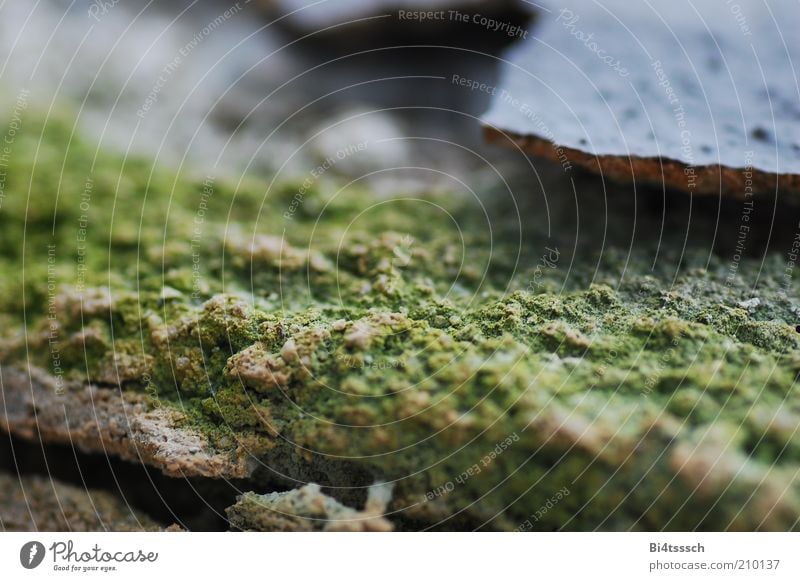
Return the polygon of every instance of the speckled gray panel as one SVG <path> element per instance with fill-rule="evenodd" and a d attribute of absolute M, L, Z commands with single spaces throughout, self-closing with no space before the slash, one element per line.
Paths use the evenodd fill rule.
<path fill-rule="evenodd" d="M 663 2 L 648 0 L 570 0 L 546 5 L 531 36 L 512 47 L 490 110 L 484 117 L 486 125 L 516 136 L 539 138 L 593 156 L 630 156 L 671 160 L 684 166 L 724 166 L 728 168 L 750 168 L 768 174 L 800 174 L 800 3 L 796 0 L 747 1 L 707 0 L 671 0 Z"/>

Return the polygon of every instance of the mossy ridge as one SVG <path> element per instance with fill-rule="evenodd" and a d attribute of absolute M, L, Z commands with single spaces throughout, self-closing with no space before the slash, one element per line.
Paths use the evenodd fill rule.
<path fill-rule="evenodd" d="M 332 197 L 322 186 L 307 195 L 288 225 L 279 212 L 258 211 L 266 193 L 258 183 L 235 190 L 216 180 L 204 217 L 199 276 L 192 269 L 192 228 L 202 183 L 156 169 L 148 186 L 149 165 L 102 154 L 91 172 L 92 148 L 73 140 L 54 222 L 52 192 L 64 126 L 47 126 L 39 163 L 26 165 L 39 134 L 19 138 L 1 219 L 5 274 L 20 271 L 22 227 L 27 218 L 24 283 L 7 275 L 0 305 L 9 322 L 1 359 L 13 363 L 31 354 L 34 365 L 51 366 L 49 336 L 55 324 L 65 374 L 88 381 L 153 392 L 161 404 L 184 407 L 198 427 L 216 439 L 245 434 L 284 439 L 298 461 L 344 457 L 383 480 L 397 480 L 395 504 L 410 522 L 482 522 L 502 513 L 491 525 L 511 529 L 526 521 L 556 490 L 569 485 L 571 494 L 536 522 L 538 528 L 706 527 L 783 528 L 797 527 L 798 491 L 792 480 L 800 464 L 796 383 L 800 365 L 800 341 L 789 321 L 799 304 L 781 292 L 782 262 L 774 255 L 765 262 L 758 291 L 763 306 L 751 307 L 752 288 L 724 282 L 725 261 L 715 259 L 706 270 L 690 255 L 673 285 L 667 273 L 650 272 L 646 251 L 627 258 L 629 275 L 620 283 L 621 259 L 614 250 L 604 253 L 598 277 L 591 255 L 575 264 L 565 292 L 553 292 L 564 282 L 561 270 L 547 268 L 538 291 L 525 290 L 537 267 L 533 260 L 519 268 L 498 250 L 490 257 L 483 229 L 475 228 L 464 256 L 446 217 L 429 204 L 369 214 L 374 199 L 361 190 Z M 75 289 L 74 249 L 79 211 L 64 201 L 79 196 L 87 175 L 93 176 L 84 293 Z M 730 464 L 721 484 L 692 481 L 692 450 L 700 450 Z M 452 490 L 431 499 L 429 493 L 463 474 L 512 433 L 520 439 Z M 437 201 L 466 225 L 472 220 L 467 204 L 455 197 L 437 193 Z M 267 207 L 285 208 L 297 190 L 286 184 L 266 197 Z M 754 507 L 753 491 L 780 504 L 774 511 Z M 28 323 L 26 335 L 20 333 L 23 289 Z M 58 259 L 48 269 L 47 244 L 55 244 Z M 33 205 L 23 203 L 31 175 Z M 760 266 L 744 259 L 739 272 Z M 349 223 L 364 210 L 371 218 Z M 329 200 L 323 221 L 316 216 Z"/>

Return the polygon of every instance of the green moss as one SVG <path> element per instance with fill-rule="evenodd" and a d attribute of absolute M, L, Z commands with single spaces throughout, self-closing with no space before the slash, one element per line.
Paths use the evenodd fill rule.
<path fill-rule="evenodd" d="M 63 372 L 86 381 L 147 391 L 152 381 L 159 401 L 184 408 L 194 425 L 215 439 L 255 435 L 278 445 L 263 461 L 287 464 L 290 477 L 341 480 L 341 462 L 372 478 L 396 482 L 394 507 L 407 527 L 484 524 L 498 528 L 791 528 L 800 514 L 800 492 L 792 480 L 800 465 L 800 404 L 796 394 L 800 359 L 800 338 L 791 321 L 799 302 L 780 293 L 783 265 L 778 255 L 739 264 L 739 273 L 760 271 L 758 287 L 726 283 L 726 261 L 689 251 L 671 272 L 651 269 L 649 248 L 578 253 L 569 265 L 543 267 L 535 244 L 517 258 L 514 236 L 491 238 L 474 204 L 450 193 L 430 193 L 423 202 L 376 198 L 366 189 L 327 190 L 324 183 L 293 205 L 298 190 L 287 183 L 266 191 L 262 183 L 247 181 L 235 188 L 224 180 L 175 175 L 140 160 L 123 160 L 101 151 L 78 139 L 62 154 L 66 126 L 53 121 L 18 138 L 0 217 L 0 311 L 3 315 L 2 363 L 29 361 L 52 371 L 54 348 Z M 757 292 L 763 304 L 754 310 L 741 306 Z M 716 467 L 712 478 L 702 479 L 703 458 Z M 501 221 L 494 233 L 513 230 Z"/>

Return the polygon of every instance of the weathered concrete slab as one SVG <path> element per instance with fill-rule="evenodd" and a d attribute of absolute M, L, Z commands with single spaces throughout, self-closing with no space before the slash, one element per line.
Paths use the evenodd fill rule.
<path fill-rule="evenodd" d="M 366 504 L 363 510 L 357 510 L 344 505 L 323 493 L 319 485 L 311 483 L 295 490 L 260 495 L 249 492 L 239 497 L 236 504 L 229 508 L 227 512 L 233 526 L 245 530 L 292 532 L 328 531 L 351 532 L 388 532 L 393 530 L 393 524 L 384 516 L 391 498 L 392 485 L 378 484 L 370 487 Z"/>
<path fill-rule="evenodd" d="M 0 371 L 2 394 L 0 401 L 0 430 L 26 440 L 73 445 L 84 451 L 113 455 L 127 460 L 152 466 L 172 477 L 243 478 L 249 475 L 248 454 L 244 447 L 232 442 L 229 450 L 219 450 L 195 430 L 184 428 L 185 419 L 179 411 L 166 408 L 153 408 L 142 394 L 67 382 L 63 393 L 59 393 L 54 379 L 44 372 L 34 369 L 27 371 L 4 366 Z"/>
<path fill-rule="evenodd" d="M 512 47 L 491 107 L 484 119 L 489 140 L 519 147 L 530 153 L 558 161 L 567 171 L 573 166 L 584 166 L 612 177 L 659 182 L 694 193 L 712 194 L 720 192 L 741 197 L 772 191 L 779 184 L 783 195 L 800 192 L 800 86 L 795 66 L 800 60 L 800 12 L 796 2 L 781 0 L 765 5 L 758 3 L 728 3 L 711 0 L 678 0 L 667 3 L 633 3 L 620 0 L 572 0 L 565 3 L 549 4 L 530 37 Z"/>

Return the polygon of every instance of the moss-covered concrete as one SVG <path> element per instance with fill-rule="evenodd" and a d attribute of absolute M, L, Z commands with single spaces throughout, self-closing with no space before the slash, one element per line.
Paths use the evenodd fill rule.
<path fill-rule="evenodd" d="M 401 528 L 604 529 L 791 529 L 800 519 L 800 404 L 797 397 L 800 337 L 795 329 L 797 284 L 785 280 L 786 258 L 778 252 L 736 261 L 736 276 L 731 278 L 731 261 L 666 240 L 659 247 L 662 267 L 652 268 L 653 240 L 625 251 L 614 246 L 571 252 L 555 237 L 520 243 L 515 212 L 484 213 L 478 200 L 448 192 L 384 199 L 356 186 L 340 190 L 324 176 L 310 185 L 180 176 L 141 160 L 112 156 L 69 134 L 72 126 L 54 121 L 43 127 L 31 121 L 15 143 L 0 211 L 1 359 L 4 364 L 29 363 L 65 379 L 145 391 L 154 405 L 180 407 L 195 427 L 217 441 L 245 436 L 270 440 L 258 470 L 279 472 L 288 480 L 314 479 L 345 498 L 349 489 L 383 481 L 395 484 L 390 518 Z"/>

